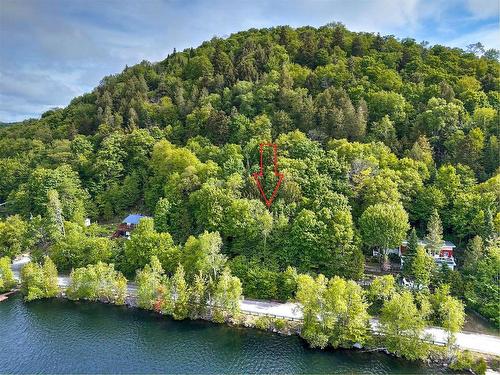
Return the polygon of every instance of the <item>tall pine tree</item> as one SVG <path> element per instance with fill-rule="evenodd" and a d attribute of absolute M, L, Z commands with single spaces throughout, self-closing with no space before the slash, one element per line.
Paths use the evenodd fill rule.
<path fill-rule="evenodd" d="M 435 208 L 429 220 L 427 227 L 427 234 L 426 239 L 428 242 L 427 248 L 429 253 L 432 255 L 438 255 L 443 244 L 443 229 L 440 217 L 436 209 Z"/>
<path fill-rule="evenodd" d="M 412 277 L 411 271 L 413 262 L 417 252 L 418 243 L 418 239 L 416 231 L 413 226 L 408 237 L 408 242 L 406 252 L 404 258 L 403 268 L 403 272 L 404 276 L 408 277 Z"/>

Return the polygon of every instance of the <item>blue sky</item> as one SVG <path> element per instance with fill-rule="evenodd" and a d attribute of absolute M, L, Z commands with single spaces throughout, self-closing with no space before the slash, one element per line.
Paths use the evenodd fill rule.
<path fill-rule="evenodd" d="M 286 0 L 279 1 L 239 0 L 182 1 L 168 0 L 117 1 L 113 0 L 60 1 L 54 0 L 0 0 L 0 121 L 9 122 L 37 116 L 51 107 L 66 106 L 73 97 L 92 90 L 104 76 L 120 72 L 126 64 L 131 65 L 144 60 L 157 61 L 162 59 L 175 48 L 179 50 L 199 45 L 203 41 L 253 27 L 259 28 L 287 24 L 295 27 L 305 25 L 320 26 L 333 21 L 341 21 L 351 30 L 377 32 L 458 47 L 479 41 L 487 47 L 500 49 L 499 14 L 499 2 L 495 0 Z"/>

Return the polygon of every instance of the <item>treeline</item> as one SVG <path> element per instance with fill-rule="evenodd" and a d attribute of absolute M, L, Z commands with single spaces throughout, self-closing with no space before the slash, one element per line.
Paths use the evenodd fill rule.
<path fill-rule="evenodd" d="M 231 275 L 230 269 L 226 267 L 222 270 L 212 269 L 206 275 L 202 271 L 190 278 L 187 278 L 182 265 L 178 265 L 174 274 L 170 277 L 166 275 L 157 257 L 153 256 L 150 263 L 137 273 L 137 302 L 139 307 L 160 312 L 167 315 L 171 315 L 175 319 L 179 320 L 188 318 L 195 319 L 203 318 L 212 320 L 216 322 L 224 322 L 239 315 L 242 289 L 240 280 L 236 277 Z"/>
<path fill-rule="evenodd" d="M 411 360 L 426 360 L 433 350 L 432 338 L 425 334 L 425 329 L 432 325 L 440 326 L 448 333 L 447 346 L 452 350 L 456 333 L 460 331 L 465 321 L 464 304 L 450 294 L 450 286 L 444 283 L 432 293 L 427 289 L 413 292 L 402 289 L 396 283 L 392 275 L 376 277 L 366 290 L 355 282 L 336 276 L 329 279 L 320 274 L 316 277 L 289 272 L 295 286 L 292 291 L 293 299 L 298 302 L 303 315 L 303 322 L 299 334 L 313 347 L 351 348 L 356 345 L 376 347 L 381 345 L 390 352 Z M 201 270 L 190 277 L 179 263 L 171 277 L 166 273 L 158 257 L 153 255 L 148 263 L 136 272 L 135 283 L 128 285 L 125 277 L 111 265 L 102 262 L 72 270 L 65 294 L 71 300 L 85 300 L 106 302 L 121 305 L 129 298 L 135 299 L 138 307 L 171 316 L 175 319 L 207 319 L 217 322 L 233 321 L 241 324 L 240 303 L 242 296 L 241 281 L 227 268 L 209 267 L 205 272 Z M 61 292 L 58 282 L 58 272 L 51 259 L 46 256 L 42 264 L 30 262 L 21 269 L 21 289 L 27 301 L 55 297 Z M 286 322 L 279 321 L 271 322 L 262 318 L 254 322 L 255 326 L 266 329 L 271 325 L 284 328 Z M 378 316 L 380 321 L 370 322 L 371 314 Z M 5 277 L 4 263 L 5 257 L 0 264 Z"/>
<path fill-rule="evenodd" d="M 156 255 L 169 278 L 181 263 L 187 276 L 206 250 L 200 239 L 206 233 L 220 233 L 220 252 L 229 258 L 228 265 L 241 280 L 246 296 L 279 299 L 290 298 L 290 265 L 300 273 L 317 273 L 357 280 L 363 276 L 364 258 L 373 249 L 384 250 L 398 246 L 412 226 L 422 238 L 436 212 L 442 224 L 442 236 L 458 243 L 457 259 L 464 272 L 438 273 L 421 255 L 417 264 L 426 264 L 423 281 L 433 289 L 444 283 L 452 284 L 452 292 L 493 320 L 499 303 L 488 290 L 498 291 L 499 248 L 498 161 L 499 64 L 495 50 L 481 56 L 437 45 L 430 47 L 412 40 L 348 31 L 342 24 L 331 24 L 317 29 L 280 27 L 235 33 L 226 39 L 214 38 L 197 48 L 173 53 L 157 64 L 144 62 L 104 79 L 94 91 L 74 99 L 68 107 L 44 112 L 42 118 L 0 129 L 0 203 L 7 219 L 0 221 L 0 255 L 12 257 L 29 249 L 39 262 L 48 254 L 59 268 L 66 271 L 102 262 L 115 264 L 117 270 L 130 278 Z M 278 145 L 278 165 L 285 178 L 271 209 L 263 204 L 251 174 L 259 170 L 259 143 L 274 142 Z M 85 229 L 84 218 L 117 222 L 129 211 L 139 211 L 155 217 L 140 227 L 130 241 L 109 240 L 109 230 L 95 225 Z M 273 178 L 263 181 L 267 193 L 275 186 Z"/>
<path fill-rule="evenodd" d="M 80 300 L 97 301 L 121 305 L 125 304 L 127 297 L 133 299 L 128 302 L 134 304 L 134 298 L 138 307 L 172 316 L 175 320 L 190 319 L 207 319 L 222 323 L 239 316 L 242 291 L 240 279 L 232 275 L 228 266 L 221 269 L 214 267 L 207 269 L 205 273 L 200 269 L 196 275 L 190 276 L 186 274 L 181 263 L 177 266 L 173 275 L 169 277 L 165 272 L 157 256 L 153 255 L 143 269 L 139 269 L 135 277 L 135 284 L 128 285 L 127 280 L 122 273 L 116 270 L 114 264 L 99 262 L 83 267 L 73 269 L 69 277 L 69 283 L 64 291 L 65 296 L 71 300 Z M 21 269 L 21 290 L 26 301 L 57 297 L 62 291 L 58 282 L 58 270 L 50 258 L 46 257 L 42 264 L 30 262 Z M 17 284 L 10 269 L 10 260 L 5 256 L 0 262 L 0 291 L 8 290 Z"/>
<path fill-rule="evenodd" d="M 298 275 L 296 300 L 302 305 L 304 320 L 301 335 L 313 347 L 351 348 L 356 344 L 372 346 L 382 346 L 390 352 L 411 360 L 427 359 L 432 351 L 431 339 L 424 331 L 431 325 L 441 326 L 448 333 L 447 346 L 451 348 L 455 340 L 455 334 L 461 330 L 465 320 L 464 305 L 457 299 L 451 296 L 448 285 L 441 286 L 433 293 L 426 291 L 412 293 L 396 286 L 395 279 L 390 275 L 376 278 L 366 291 L 351 279 L 347 281 L 337 276 L 329 280 L 322 275 L 314 278 L 308 275 Z M 370 311 L 379 316 L 379 321 L 370 322 Z"/>

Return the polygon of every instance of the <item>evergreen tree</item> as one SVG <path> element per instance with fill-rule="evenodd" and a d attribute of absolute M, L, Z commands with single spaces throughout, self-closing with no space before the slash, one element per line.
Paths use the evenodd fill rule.
<path fill-rule="evenodd" d="M 204 316 L 206 311 L 207 297 L 207 287 L 205 279 L 200 271 L 194 278 L 191 286 L 189 290 L 189 300 L 190 316 L 193 320 Z"/>
<path fill-rule="evenodd" d="M 157 232 L 171 232 L 171 219 L 172 221 L 171 214 L 172 206 L 169 201 L 165 198 L 161 198 L 156 205 L 154 217 L 154 226 Z"/>
<path fill-rule="evenodd" d="M 471 240 L 470 240 L 464 254 L 463 267 L 464 272 L 470 274 L 474 273 L 478 262 L 481 258 L 483 254 L 483 240 L 480 236 L 476 236 Z"/>
<path fill-rule="evenodd" d="M 185 274 L 182 265 L 179 265 L 175 273 L 170 281 L 170 292 L 172 296 L 173 300 L 173 312 L 172 314 L 175 320 L 181 320 L 187 318 L 189 310 L 188 301 L 189 296 L 188 293 L 188 288 L 187 284 L 185 280 Z"/>
<path fill-rule="evenodd" d="M 334 47 L 336 46 L 342 49 L 346 48 L 345 47 L 345 37 L 346 30 L 343 24 L 339 23 L 338 23 L 334 26 L 332 40 L 332 44 Z"/>
<path fill-rule="evenodd" d="M 236 271 L 253 295 L 285 299 L 294 294 L 295 275 L 282 271 L 289 265 L 303 271 L 360 279 L 364 269 L 361 243 L 384 252 L 399 245 L 407 235 L 409 220 L 420 228 L 429 222 L 429 252 L 438 254 L 445 228 L 447 234 L 461 241 L 481 236 L 486 243 L 472 242 L 458 271 L 442 269 L 437 283 L 449 282 L 463 294 L 469 305 L 498 323 L 498 247 L 497 241 L 498 211 L 498 78 L 499 62 L 491 59 L 495 53 L 480 58 L 446 46 L 429 47 L 412 40 L 347 31 L 339 22 L 322 27 L 254 29 L 207 41 L 199 47 L 172 54 L 156 64 L 144 62 L 102 80 L 93 91 L 73 100 L 67 107 L 48 111 L 38 119 L 0 127 L 0 215 L 8 218 L 0 220 L 0 255 L 12 258 L 29 249 L 35 262 L 41 262 L 47 252 L 60 270 L 92 266 L 74 273 L 84 298 L 107 298 L 111 283 L 123 301 L 124 276 L 109 277 L 109 268 L 95 263 L 113 261 L 121 271 L 131 276 L 157 258 L 170 278 L 181 262 L 193 300 L 214 302 L 209 296 L 226 297 L 230 291 L 220 281 L 227 257 L 233 266 L 236 255 L 245 255 L 247 261 Z M 274 139 L 278 145 L 279 169 L 285 176 L 271 207 L 264 206 L 252 175 L 259 170 L 259 144 Z M 132 208 L 153 212 L 156 206 L 155 219 L 140 220 L 129 241 L 108 238 L 110 228 L 83 228 L 86 208 L 93 221 L 112 220 Z M 173 280 L 162 275 L 145 279 L 141 305 L 174 314 Z M 411 243 L 403 274 L 427 283 L 432 262 Z M 326 345 L 330 336 L 320 322 L 309 331 L 317 346 Z M 266 160 L 264 190 L 268 195 L 275 186 L 270 160 Z M 30 264 L 26 276 L 43 278 L 42 273 Z M 32 282 L 31 298 L 45 295 Z M 105 278 L 94 276 L 96 271 L 107 273 Z M 385 289 L 387 283 L 377 282 L 377 288 Z M 464 275 L 464 288 L 460 288 L 461 271 Z"/>
<path fill-rule="evenodd" d="M 416 231 L 413 226 L 408 237 L 408 241 L 406 251 L 404 255 L 403 268 L 403 274 L 408 277 L 412 277 L 412 273 L 413 263 L 417 253 L 418 243 L 418 239 Z"/>
<path fill-rule="evenodd" d="M 432 214 L 427 225 L 427 231 L 426 240 L 428 241 L 427 248 L 428 252 L 433 255 L 439 255 L 441 249 L 443 244 L 443 229 L 440 217 L 436 209 L 435 208 Z"/>
<path fill-rule="evenodd" d="M 425 250 L 422 246 L 418 246 L 416 254 L 412 262 L 412 268 L 410 269 L 410 273 L 416 285 L 426 288 L 428 287 L 430 283 L 431 277 L 436 268 L 436 264 L 433 258 L 427 254 Z"/>
<path fill-rule="evenodd" d="M 64 220 L 64 216 L 63 218 L 61 203 L 59 199 L 59 193 L 55 190 L 49 190 L 47 194 L 48 204 L 47 203 L 48 227 L 52 238 L 55 239 L 65 235 Z"/>
<path fill-rule="evenodd" d="M 486 215 L 484 229 L 482 234 L 484 239 L 488 240 L 493 238 L 497 233 L 494 222 L 493 215 L 490 207 L 486 211 Z"/>
<path fill-rule="evenodd" d="M 353 40 L 352 43 L 351 52 L 353 56 L 360 56 L 364 55 L 365 52 L 363 44 L 360 36 L 358 35 L 356 35 Z"/>
<path fill-rule="evenodd" d="M 138 127 L 138 117 L 137 113 L 133 107 L 130 107 L 128 113 L 128 124 L 127 122 L 128 131 L 132 132 L 132 131 Z"/>
<path fill-rule="evenodd" d="M 422 134 L 415 142 L 412 147 L 409 151 L 408 154 L 411 158 L 415 160 L 424 162 L 429 168 L 433 166 L 433 152 L 432 147 L 429 142 L 427 138 Z"/>

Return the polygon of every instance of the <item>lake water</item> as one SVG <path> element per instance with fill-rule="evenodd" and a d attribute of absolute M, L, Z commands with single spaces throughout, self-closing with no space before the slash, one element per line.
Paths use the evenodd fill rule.
<path fill-rule="evenodd" d="M 429 373 L 438 371 L 378 353 L 362 353 L 354 351 L 325 351 L 309 349 L 298 336 L 283 336 L 251 329 L 237 328 L 200 321 L 176 321 L 145 311 L 96 303 L 76 302 L 56 299 L 24 303 L 18 295 L 0 304 L 0 373 L 198 373 L 243 373 L 247 374 L 274 373 L 300 374 L 307 373 L 331 374 L 336 373 L 377 374 Z"/>

